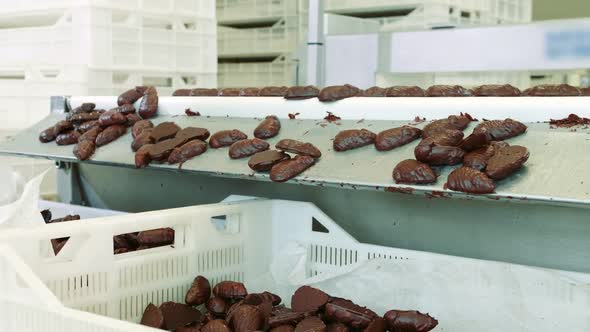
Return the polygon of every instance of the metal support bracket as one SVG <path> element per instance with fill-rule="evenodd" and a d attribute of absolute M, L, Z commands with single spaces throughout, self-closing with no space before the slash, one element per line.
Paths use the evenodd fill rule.
<path fill-rule="evenodd" d="M 57 184 L 59 189 L 58 194 L 61 202 L 66 202 L 71 204 L 88 206 L 89 204 L 81 184 L 81 179 L 78 164 L 60 161 L 56 161 L 56 166 L 58 170 L 57 177 Z"/>

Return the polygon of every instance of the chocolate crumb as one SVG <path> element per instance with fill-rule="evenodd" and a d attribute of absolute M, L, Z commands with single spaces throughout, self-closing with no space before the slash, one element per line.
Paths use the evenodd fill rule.
<path fill-rule="evenodd" d="M 326 120 L 329 122 L 333 122 L 339 120 L 341 120 L 341 118 L 335 115 L 331 112 L 326 112 L 329 114 L 323 119 Z"/>
<path fill-rule="evenodd" d="M 199 112 L 195 112 L 193 111 L 189 108 L 188 107 L 185 111 L 185 114 L 188 116 L 200 116 L 200 113 Z"/>
<path fill-rule="evenodd" d="M 296 119 L 296 116 L 300 115 L 300 113 L 296 113 L 292 114 L 294 113 L 289 113 L 288 115 L 289 119 L 294 120 L 292 119 Z"/>

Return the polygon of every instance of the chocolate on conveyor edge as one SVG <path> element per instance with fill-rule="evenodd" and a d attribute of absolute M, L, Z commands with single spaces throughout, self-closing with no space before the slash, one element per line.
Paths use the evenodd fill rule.
<path fill-rule="evenodd" d="M 198 156 L 206 152 L 207 148 L 207 144 L 201 140 L 195 139 L 186 143 L 181 146 L 174 149 L 172 151 L 168 157 L 168 163 L 171 164 L 183 163 L 189 160 L 194 157 Z"/>
<path fill-rule="evenodd" d="M 214 88 L 195 88 L 197 89 L 192 89 L 190 93 L 190 96 L 217 96 L 220 94 L 219 93 L 218 89 Z"/>
<path fill-rule="evenodd" d="M 327 328 L 324 322 L 319 318 L 314 316 L 309 316 L 311 317 L 307 317 L 300 322 L 299 322 L 295 328 L 295 332 L 326 332 Z"/>
<path fill-rule="evenodd" d="M 523 133 L 527 130 L 527 126 L 520 122 L 510 119 L 503 120 L 497 120 L 485 121 L 477 125 L 473 132 L 474 133 L 483 133 L 487 135 L 490 141 L 500 141 L 517 136 Z"/>
<path fill-rule="evenodd" d="M 230 146 L 234 143 L 241 140 L 247 139 L 247 135 L 236 129 L 231 130 L 227 130 L 219 131 L 213 134 L 209 139 L 209 143 L 212 148 L 218 148 Z"/>
<path fill-rule="evenodd" d="M 436 182 L 437 176 L 435 172 L 431 169 L 429 165 L 418 161 L 413 159 L 408 159 L 398 163 L 395 167 L 392 174 L 393 178 L 397 184 L 427 184 Z"/>
<path fill-rule="evenodd" d="M 433 143 L 438 146 L 459 146 L 462 142 L 464 134 L 462 131 L 454 129 L 447 129 L 440 131 L 435 134 L 428 137 L 422 140 L 419 144 L 428 144 Z"/>
<path fill-rule="evenodd" d="M 131 89 L 127 91 L 126 91 L 120 95 L 119 96 L 117 102 L 118 105 L 121 106 L 127 104 L 133 104 L 143 96 L 143 93 L 140 92 L 135 89 Z"/>
<path fill-rule="evenodd" d="M 120 124 L 124 124 L 128 121 L 125 115 L 121 113 L 114 110 L 110 110 L 100 115 L 99 120 L 98 119 L 99 123 L 102 127 L 107 127 L 113 125 Z"/>
<path fill-rule="evenodd" d="M 388 151 L 404 145 L 409 143 L 420 137 L 422 134 L 422 130 L 414 127 L 408 126 L 403 126 L 401 127 L 393 128 L 382 131 L 378 133 L 375 139 L 375 146 L 378 151 Z"/>
<path fill-rule="evenodd" d="M 306 155 L 310 156 L 314 158 L 320 158 L 322 154 L 320 150 L 312 144 L 291 139 L 281 139 L 275 146 L 276 149 L 300 155 Z"/>
<path fill-rule="evenodd" d="M 280 120 L 274 115 L 270 115 L 265 118 L 254 130 L 254 137 L 261 139 L 266 139 L 274 137 L 279 133 L 281 126 Z"/>
<path fill-rule="evenodd" d="M 58 135 L 66 131 L 74 128 L 73 124 L 69 121 L 65 120 L 61 120 L 51 127 L 41 132 L 39 136 L 39 140 L 43 143 L 47 143 L 52 141 L 56 139 Z"/>
<path fill-rule="evenodd" d="M 218 297 L 231 300 L 237 300 L 245 298 L 248 294 L 247 290 L 243 283 L 231 281 L 222 281 L 216 285 L 213 289 L 213 294 Z"/>
<path fill-rule="evenodd" d="M 209 282 L 205 277 L 201 276 L 197 276 L 193 281 L 193 282 L 186 294 L 185 299 L 186 304 L 196 306 L 203 304 L 209 300 L 211 293 L 211 286 Z"/>
<path fill-rule="evenodd" d="M 286 86 L 268 86 L 268 87 L 261 88 L 259 92 L 259 96 L 270 97 L 284 97 L 288 89 Z"/>
<path fill-rule="evenodd" d="M 164 318 L 164 329 L 167 329 L 169 331 L 175 331 L 177 328 L 186 326 L 200 321 L 201 315 L 199 310 L 190 306 L 184 304 L 171 302 L 165 302 L 160 305 L 160 309 Z"/>
<path fill-rule="evenodd" d="M 165 140 L 152 145 L 148 151 L 150 160 L 156 161 L 160 161 L 167 160 L 172 151 L 176 148 L 186 143 L 188 141 L 183 138 L 173 138 L 171 139 Z"/>
<path fill-rule="evenodd" d="M 376 134 L 368 130 L 364 129 L 353 129 L 349 130 L 344 130 L 338 133 L 334 139 L 333 144 L 334 150 L 340 152 L 349 150 L 369 145 L 374 143 L 376 138 Z"/>
<path fill-rule="evenodd" d="M 330 86 L 326 87 L 321 90 L 318 96 L 318 99 L 323 102 L 329 102 L 336 101 L 347 98 L 353 97 L 358 95 L 360 91 L 358 88 L 348 84 L 344 84 L 346 85 L 342 85 Z"/>
<path fill-rule="evenodd" d="M 466 151 L 470 151 L 484 147 L 488 145 L 491 141 L 491 137 L 486 133 L 479 131 L 481 132 L 475 132 L 468 136 L 463 140 L 459 146 Z"/>
<path fill-rule="evenodd" d="M 149 153 L 152 147 L 153 147 L 152 143 L 147 145 L 143 145 L 135 154 L 135 159 L 134 157 L 136 169 L 137 168 L 142 168 L 148 166 L 151 161 L 150 153 Z"/>
<path fill-rule="evenodd" d="M 521 168 L 523 164 L 529 159 L 529 153 L 528 149 L 522 146 L 513 145 L 499 149 L 495 152 L 493 156 L 488 160 L 485 172 L 489 177 L 495 180 L 500 180 L 506 178 L 516 171 Z"/>
<path fill-rule="evenodd" d="M 575 114 L 568 114 L 570 115 L 566 118 L 562 119 L 550 119 L 550 126 L 569 128 L 578 125 L 590 125 L 590 118 L 581 117 Z"/>
<path fill-rule="evenodd" d="M 103 146 L 113 141 L 122 136 L 126 133 L 127 129 L 124 125 L 113 125 L 106 128 L 100 133 L 98 135 L 96 141 L 96 146 L 98 147 Z"/>
<path fill-rule="evenodd" d="M 509 146 L 508 143 L 501 141 L 496 142 L 491 142 L 489 146 L 486 146 L 466 153 L 463 159 L 463 166 L 473 168 L 482 171 L 487 167 L 488 160 L 494 155 L 496 151 L 505 147 Z"/>
<path fill-rule="evenodd" d="M 315 159 L 309 156 L 302 155 L 298 155 L 292 159 L 283 161 L 273 166 L 270 172 L 270 179 L 275 182 L 284 182 L 300 174 L 310 167 L 315 163 Z"/>
<path fill-rule="evenodd" d="M 179 137 L 188 139 L 189 140 L 198 139 L 202 141 L 206 141 L 209 138 L 210 134 L 209 130 L 205 129 L 206 128 L 190 127 L 186 127 L 177 132 L 175 137 Z"/>
<path fill-rule="evenodd" d="M 81 136 L 80 132 L 74 129 L 60 134 L 56 137 L 56 141 L 57 145 L 70 145 L 75 144 L 77 143 L 80 136 Z"/>
<path fill-rule="evenodd" d="M 76 158 L 82 161 L 87 160 L 94 154 L 96 146 L 94 141 L 88 140 L 84 140 L 79 142 L 74 146 L 73 153 Z"/>
<path fill-rule="evenodd" d="M 192 89 L 178 89 L 173 92 L 172 96 L 190 96 L 191 90 Z"/>
<path fill-rule="evenodd" d="M 144 119 L 150 118 L 156 115 L 158 110 L 158 104 L 159 100 L 157 92 L 154 87 L 148 87 L 145 93 L 141 100 L 138 111 L 139 115 Z"/>
<path fill-rule="evenodd" d="M 104 113 L 104 110 L 95 110 L 87 113 L 69 114 L 67 116 L 67 120 L 72 122 L 75 123 L 82 123 L 87 121 L 98 120 L 101 114 Z"/>
<path fill-rule="evenodd" d="M 218 96 L 228 97 L 232 97 L 239 96 L 240 94 L 240 89 L 234 88 L 226 88 L 218 90 Z"/>
<path fill-rule="evenodd" d="M 432 136 L 442 131 L 450 129 L 460 130 L 464 130 L 468 126 L 471 121 L 469 117 L 461 115 L 457 116 L 456 115 L 452 115 L 445 119 L 435 120 L 424 127 L 422 134 L 423 138 L 428 138 L 426 137 Z"/>
<path fill-rule="evenodd" d="M 138 136 L 144 129 L 149 129 L 154 127 L 153 123 L 149 120 L 142 120 L 137 122 L 133 125 L 132 132 L 132 137 L 134 138 Z"/>
<path fill-rule="evenodd" d="M 358 97 L 385 97 L 386 95 L 386 88 L 382 88 L 377 86 L 372 87 L 365 90 L 361 90 L 358 95 Z"/>
<path fill-rule="evenodd" d="M 433 85 L 428 88 L 425 92 L 426 97 L 461 97 L 470 96 L 473 94 L 470 90 L 463 87 L 459 85 Z"/>
<path fill-rule="evenodd" d="M 451 190 L 475 194 L 484 194 L 493 193 L 495 189 L 495 184 L 493 180 L 489 178 L 486 174 L 473 168 L 467 167 L 459 167 L 451 172 L 448 177 L 445 187 Z"/>
<path fill-rule="evenodd" d="M 555 96 L 555 97 L 562 96 L 580 96 L 581 92 L 579 88 L 566 84 L 560 84 L 556 85 L 548 84 L 543 85 L 539 85 L 525 90 L 522 94 L 524 96 L 544 96 L 548 97 Z"/>
<path fill-rule="evenodd" d="M 146 307 L 146 308 L 141 319 L 140 324 L 142 325 L 160 329 L 164 327 L 164 317 L 161 311 L 158 307 L 151 303 Z"/>
<path fill-rule="evenodd" d="M 151 136 L 151 129 L 149 129 L 142 131 L 141 134 L 134 138 L 131 145 L 132 151 L 136 152 L 137 151 L 143 146 L 147 144 L 154 144 L 154 140 Z"/>
<path fill-rule="evenodd" d="M 426 163 L 430 165 L 455 165 L 461 163 L 463 159 L 464 155 L 464 151 L 458 147 L 444 146 L 438 146 L 431 142 L 420 144 L 414 148 L 414 152 L 415 158 L 419 161 Z"/>
<path fill-rule="evenodd" d="M 485 96 L 512 97 L 521 96 L 521 91 L 517 88 L 509 84 L 499 85 L 501 84 L 491 84 L 489 85 L 483 85 L 476 87 L 472 89 L 474 96 Z"/>
<path fill-rule="evenodd" d="M 288 154 L 275 150 L 268 150 L 260 152 L 253 155 L 248 162 L 248 166 L 253 170 L 260 172 L 268 171 L 276 164 L 282 161 L 290 159 L 290 157 Z"/>
<path fill-rule="evenodd" d="M 325 315 L 330 321 L 342 323 L 356 329 L 362 329 L 368 326 L 372 320 L 379 316 L 371 310 L 356 304 L 349 300 L 338 298 L 333 298 L 325 307 Z"/>
<path fill-rule="evenodd" d="M 270 146 L 268 142 L 258 138 L 253 138 L 234 142 L 230 147 L 228 152 L 230 159 L 238 159 L 251 156 L 255 154 L 269 149 Z"/>
<path fill-rule="evenodd" d="M 317 87 L 309 85 L 311 86 L 297 86 L 289 87 L 285 93 L 284 98 L 289 99 L 297 100 L 313 98 L 318 97 L 320 91 Z"/>
<path fill-rule="evenodd" d="M 421 88 L 417 86 L 393 86 L 386 89 L 386 97 L 424 97 L 425 95 L 425 91 Z"/>
<path fill-rule="evenodd" d="M 87 121 L 79 125 L 77 128 L 82 134 L 90 130 L 95 127 L 99 126 L 99 124 L 98 120 L 90 120 L 92 121 Z"/>
<path fill-rule="evenodd" d="M 423 314 L 417 311 L 411 311 L 391 310 L 385 313 L 384 318 L 387 328 L 391 332 L 404 332 L 408 331 L 417 332 L 427 332 L 433 330 L 438 325 L 438 321 L 428 314 Z"/>
<path fill-rule="evenodd" d="M 70 114 L 87 113 L 92 112 L 96 107 L 97 106 L 93 103 L 84 103 L 79 106 L 71 110 Z"/>
<path fill-rule="evenodd" d="M 151 132 L 151 136 L 155 143 L 168 139 L 175 137 L 181 128 L 173 122 L 164 122 L 155 126 Z"/>
<path fill-rule="evenodd" d="M 292 296 L 291 301 L 291 306 L 292 310 L 299 312 L 306 312 L 313 313 L 324 308 L 324 307 L 329 300 L 330 296 L 324 292 L 319 289 L 308 286 L 300 286 L 295 292 Z"/>
<path fill-rule="evenodd" d="M 254 97 L 259 95 L 260 88 L 251 87 L 247 87 L 249 88 L 244 88 L 240 89 L 239 96 L 244 97 Z"/>

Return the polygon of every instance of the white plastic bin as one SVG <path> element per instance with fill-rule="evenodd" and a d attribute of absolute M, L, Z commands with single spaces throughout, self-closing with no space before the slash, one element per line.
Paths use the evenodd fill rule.
<path fill-rule="evenodd" d="M 297 62 L 286 60 L 284 55 L 271 62 L 253 62 L 231 63 L 220 63 L 218 69 L 218 81 L 219 87 L 248 87 L 252 86 L 256 87 L 271 86 L 289 86 L 296 85 L 297 69 Z"/>
<path fill-rule="evenodd" d="M 276 21 L 285 17 L 297 15 L 308 11 L 308 0 L 218 0 L 216 4 L 217 10 L 217 19 L 220 24 L 233 24 Z"/>
<path fill-rule="evenodd" d="M 513 279 L 488 280 L 485 273 L 486 265 L 499 266 L 514 273 L 523 267 L 506 264 L 473 260 L 427 253 L 360 244 L 340 228 L 326 215 L 311 203 L 275 200 L 244 200 L 240 201 L 126 215 L 83 222 L 77 221 L 48 226 L 28 231 L 7 231 L 0 234 L 0 319 L 0 330 L 25 332 L 114 331 L 153 331 L 138 325 L 131 325 L 120 320 L 138 322 L 147 303 L 158 305 L 166 301 L 182 302 L 195 275 L 205 275 L 214 284 L 222 280 L 244 281 L 251 292 L 266 290 L 275 292 L 288 302 L 290 294 L 281 286 L 267 282 L 272 262 L 284 262 L 290 258 L 279 256 L 286 244 L 296 242 L 307 254 L 303 264 L 306 277 L 335 272 L 353 264 L 379 258 L 402 266 L 406 262 L 420 262 L 425 267 L 454 262 L 478 267 L 468 285 L 472 287 L 495 287 L 519 294 L 534 294 L 535 298 L 551 300 L 563 305 L 580 305 L 585 302 L 573 292 L 574 286 L 532 280 L 528 285 L 515 284 Z M 175 245 L 117 255 L 113 254 L 113 235 L 151 229 L 172 226 L 175 230 Z M 56 258 L 48 245 L 50 238 L 71 237 Z M 464 327 L 453 332 L 471 332 L 472 325 L 467 321 Z M 546 317 L 548 326 L 559 322 L 560 317 Z M 88 314 L 82 311 L 100 314 L 112 319 Z"/>

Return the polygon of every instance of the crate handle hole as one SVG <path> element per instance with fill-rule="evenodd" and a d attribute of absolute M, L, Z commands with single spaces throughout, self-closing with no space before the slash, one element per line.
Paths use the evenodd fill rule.
<path fill-rule="evenodd" d="M 217 231 L 225 233 L 234 234 L 239 233 L 240 229 L 239 222 L 239 215 L 220 215 L 211 217 L 211 222 Z"/>
<path fill-rule="evenodd" d="M 314 232 L 325 233 L 329 233 L 329 230 L 314 217 L 312 217 L 312 231 Z"/>

